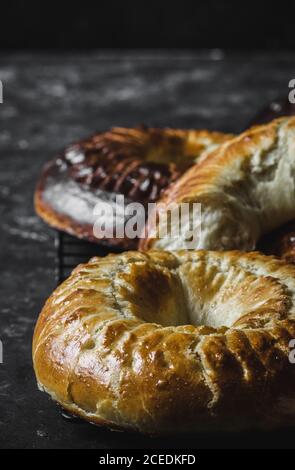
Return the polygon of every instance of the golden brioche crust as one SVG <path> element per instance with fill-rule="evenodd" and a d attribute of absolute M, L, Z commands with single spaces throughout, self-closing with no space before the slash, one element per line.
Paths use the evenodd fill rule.
<path fill-rule="evenodd" d="M 131 429 L 151 434 L 158 434 L 257 427 L 264 428 L 292 423 L 294 419 L 295 366 L 288 361 L 290 339 L 295 337 L 295 267 L 275 258 L 254 253 L 196 251 L 152 251 L 148 253 L 132 252 L 93 259 L 75 269 L 72 274 L 48 299 L 37 322 L 33 342 L 33 362 L 39 386 L 66 409 L 90 421 L 113 428 Z"/>
<path fill-rule="evenodd" d="M 158 202 L 158 211 L 160 215 L 167 212 L 171 203 L 200 203 L 202 208 L 202 232 L 193 248 L 200 249 L 229 249 L 254 250 L 260 237 L 283 224 L 295 218 L 295 117 L 278 119 L 266 125 L 255 127 L 226 142 L 210 154 L 201 162 L 193 166 L 168 188 Z M 152 248 L 161 249 L 181 249 L 186 247 L 189 220 L 183 226 L 180 236 L 177 240 L 166 238 L 157 238 L 159 224 L 153 216 L 148 224 L 147 237 L 140 242 L 140 248 L 144 250 Z"/>

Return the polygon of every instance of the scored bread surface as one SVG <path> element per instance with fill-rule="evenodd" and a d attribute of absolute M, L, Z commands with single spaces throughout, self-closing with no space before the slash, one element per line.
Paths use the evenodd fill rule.
<path fill-rule="evenodd" d="M 275 258 L 253 253 L 198 251 L 152 251 L 148 253 L 132 252 L 92 259 L 89 263 L 77 267 L 69 278 L 53 293 L 44 306 L 35 329 L 33 348 L 34 367 L 40 388 L 46 391 L 67 410 L 90 421 L 113 428 L 130 429 L 152 434 L 160 434 L 210 430 L 244 429 L 251 427 L 264 428 L 290 424 L 294 419 L 295 366 L 289 362 L 289 341 L 295 336 L 295 267 Z"/>

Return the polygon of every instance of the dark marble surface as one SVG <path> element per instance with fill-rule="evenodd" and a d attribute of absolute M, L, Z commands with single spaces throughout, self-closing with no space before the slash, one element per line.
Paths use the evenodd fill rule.
<path fill-rule="evenodd" d="M 288 95 L 288 81 L 295 76 L 295 61 L 292 54 L 225 55 L 217 50 L 209 53 L 163 52 L 128 53 L 104 52 L 85 55 L 40 56 L 36 55 L 0 55 L 0 77 L 4 86 L 4 103 L 0 105 L 0 205 L 1 221 L 0 338 L 3 343 L 4 363 L 0 365 L 0 448 L 147 448 L 180 447 L 184 448 L 225 447 L 293 447 L 295 432 L 287 430 L 271 433 L 262 433 L 201 435 L 172 439 L 149 439 L 133 435 L 107 431 L 88 424 L 64 419 L 55 404 L 37 390 L 31 364 L 31 340 L 34 323 L 45 299 L 54 287 L 54 256 L 53 233 L 34 214 L 32 200 L 35 182 L 42 165 L 61 147 L 94 131 L 114 125 L 128 126 L 143 123 L 161 126 L 200 127 L 236 132 L 244 128 L 261 106 L 278 95 Z"/>

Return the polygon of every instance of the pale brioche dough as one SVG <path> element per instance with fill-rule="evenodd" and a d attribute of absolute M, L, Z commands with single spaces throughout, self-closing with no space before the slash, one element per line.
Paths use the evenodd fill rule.
<path fill-rule="evenodd" d="M 266 125 L 253 128 L 223 144 L 200 163 L 193 166 L 176 182 L 168 188 L 159 202 L 158 213 L 165 214 L 172 203 L 200 203 L 202 212 L 202 230 L 193 247 L 197 249 L 214 249 L 223 250 L 230 249 L 253 250 L 261 236 L 295 217 L 295 117 L 278 119 Z M 148 226 L 149 232 L 146 239 L 141 240 L 140 248 L 145 250 L 151 248 L 174 250 L 186 248 L 191 220 L 188 216 L 181 227 L 180 237 L 174 238 L 169 237 L 157 238 L 158 231 L 166 217 L 160 217 L 160 223 L 149 222 Z"/>
<path fill-rule="evenodd" d="M 290 339 L 295 337 L 295 267 L 274 258 L 252 253 L 196 251 L 152 251 L 148 253 L 129 252 L 104 258 L 94 258 L 87 264 L 78 266 L 70 277 L 49 298 L 40 315 L 34 334 L 33 351 L 34 366 L 40 388 L 48 393 L 67 410 L 95 423 L 113 428 L 130 429 L 152 434 L 177 433 L 191 431 L 242 429 L 252 427 L 264 428 L 294 423 L 295 411 L 295 366 L 288 360 Z M 286 124 L 280 122 L 280 132 L 287 132 Z"/>

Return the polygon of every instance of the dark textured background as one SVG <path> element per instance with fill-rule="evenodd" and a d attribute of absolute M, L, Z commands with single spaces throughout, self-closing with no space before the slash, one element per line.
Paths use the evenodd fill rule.
<path fill-rule="evenodd" d="M 276 3 L 265 0 L 243 2 L 235 0 L 183 0 L 179 2 L 152 0 L 147 1 L 129 0 L 120 1 L 114 0 L 86 0 L 79 2 L 36 0 L 11 0 L 1 2 L 0 49 L 58 49 L 137 48 L 141 47 L 156 48 L 217 48 L 238 49 L 295 49 L 294 22 L 295 2 L 283 0 Z"/>
<path fill-rule="evenodd" d="M 54 287 L 54 256 L 53 233 L 35 216 L 32 202 L 34 186 L 43 163 L 53 156 L 61 147 L 94 131 L 114 125 L 131 126 L 140 123 L 159 125 L 202 127 L 236 132 L 245 128 L 258 109 L 278 95 L 288 96 L 288 81 L 295 76 L 295 63 L 292 53 L 244 55 L 240 53 L 227 55 L 219 51 L 203 53 L 177 52 L 156 52 L 97 53 L 77 55 L 0 55 L 0 77 L 4 85 L 4 104 L 0 104 L 0 213 L 1 217 L 0 284 L 0 337 L 4 344 L 4 364 L 0 365 L 0 447 L 19 448 L 133 448 L 181 447 L 185 448 L 220 447 L 293 447 L 294 430 L 266 433 L 207 435 L 165 440 L 153 440 L 127 434 L 114 433 L 83 423 L 67 422 L 61 415 L 55 404 L 37 390 L 31 364 L 31 338 L 35 321 L 45 299 Z"/>

